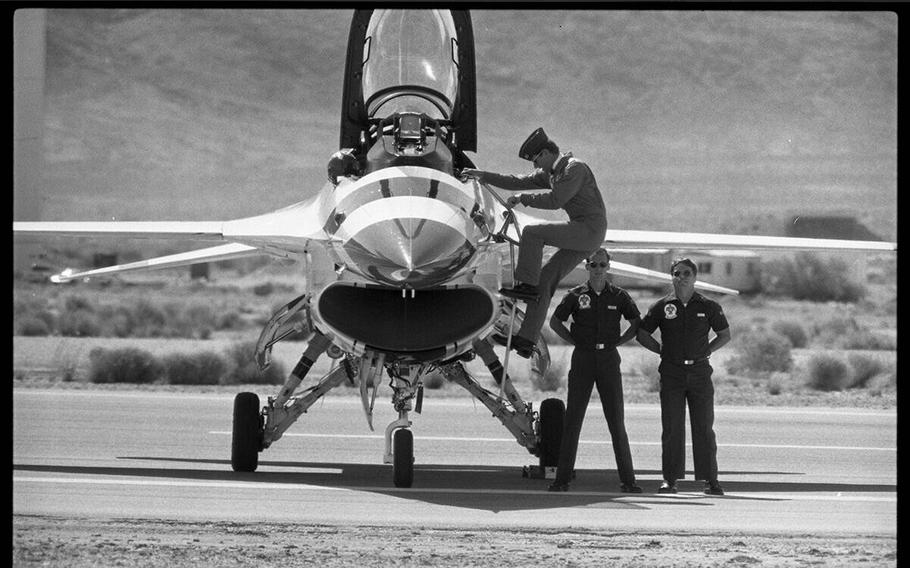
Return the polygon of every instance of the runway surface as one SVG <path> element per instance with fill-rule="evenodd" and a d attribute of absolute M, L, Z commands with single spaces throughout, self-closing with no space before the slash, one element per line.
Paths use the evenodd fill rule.
<path fill-rule="evenodd" d="M 626 422 L 638 479 L 645 493 L 638 495 L 621 494 L 608 432 L 598 405 L 589 407 L 580 445 L 576 479 L 569 493 L 546 493 L 547 480 L 522 477 L 522 467 L 538 463 L 481 404 L 469 399 L 434 399 L 429 391 L 420 414 L 411 413 L 415 438 L 415 480 L 411 489 L 393 487 L 391 466 L 383 464 L 385 426 L 396 417 L 382 391 L 376 401 L 373 433 L 368 429 L 359 398 L 329 396 L 312 407 L 278 442 L 261 454 L 257 473 L 234 473 L 230 466 L 230 436 L 233 395 L 14 389 L 13 514 L 200 521 L 287 522 L 316 524 L 447 527 L 576 528 L 628 531 L 703 531 L 715 534 L 870 535 L 896 538 L 897 411 L 718 407 L 716 417 L 720 478 L 727 495 L 718 498 L 701 494 L 702 483 L 692 480 L 691 447 L 687 462 L 688 480 L 680 480 L 678 495 L 656 495 L 660 479 L 660 425 L 657 405 L 627 405 Z"/>

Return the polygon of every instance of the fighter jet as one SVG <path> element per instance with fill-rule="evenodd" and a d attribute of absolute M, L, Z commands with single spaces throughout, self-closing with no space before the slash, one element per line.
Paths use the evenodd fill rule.
<path fill-rule="evenodd" d="M 175 239 L 218 243 L 203 249 L 87 271 L 66 270 L 50 279 L 62 282 L 131 271 L 166 268 L 259 255 L 290 258 L 303 263 L 305 292 L 275 312 L 260 334 L 255 355 L 260 368 L 269 367 L 273 345 L 291 335 L 308 334 L 307 348 L 282 387 L 262 405 L 258 393 L 240 392 L 234 400 L 231 461 L 234 471 L 256 471 L 259 454 L 278 441 L 293 423 L 331 389 L 346 383 L 357 385 L 370 429 L 380 375 L 387 374 L 398 418 L 386 426 L 384 462 L 392 465 L 393 481 L 399 488 L 413 485 L 414 443 L 410 413 L 422 411 L 423 378 L 436 371 L 476 396 L 544 468 L 556 466 L 564 407 L 559 399 L 546 399 L 536 409 L 519 394 L 508 373 L 509 345 L 501 361 L 494 336 L 510 338 L 524 315 L 518 303 L 498 293 L 511 279 L 511 269 L 524 225 L 538 220 L 509 206 L 492 187 L 460 176 L 462 168 L 476 167 L 465 152 L 477 152 L 474 40 L 470 14 L 464 10 L 379 10 L 355 10 L 350 29 L 344 79 L 338 151 L 327 160 L 328 179 L 314 197 L 271 213 L 233 220 L 180 222 L 15 222 L 14 236 Z M 611 250 L 653 248 L 896 251 L 895 243 L 706 234 L 608 230 L 604 246 Z M 669 282 L 669 275 L 613 261 L 612 273 Z M 324 355 L 338 360 L 338 364 L 307 388 L 300 389 L 315 361 Z M 479 356 L 497 384 L 491 390 L 482 385 L 463 364 Z M 540 373 L 549 363 L 547 344 L 540 338 L 532 361 Z M 699 288 L 724 294 L 737 291 L 699 281 Z"/>

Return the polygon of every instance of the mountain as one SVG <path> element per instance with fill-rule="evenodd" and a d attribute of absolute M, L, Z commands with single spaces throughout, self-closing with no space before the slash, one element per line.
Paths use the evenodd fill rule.
<path fill-rule="evenodd" d="M 592 165 L 607 202 L 611 227 L 701 231 L 750 230 L 781 233 L 791 215 L 853 215 L 887 238 L 896 237 L 897 89 L 897 17 L 894 13 L 866 11 L 658 11 L 488 10 L 472 10 L 478 74 L 478 153 L 472 157 L 479 168 L 507 172 L 527 171 L 528 164 L 517 157 L 517 148 L 531 130 L 541 125 L 556 142 Z M 261 213 L 308 197 L 323 185 L 326 159 L 337 147 L 343 68 L 351 10 L 49 9 L 47 15 L 44 219 L 221 219 Z"/>

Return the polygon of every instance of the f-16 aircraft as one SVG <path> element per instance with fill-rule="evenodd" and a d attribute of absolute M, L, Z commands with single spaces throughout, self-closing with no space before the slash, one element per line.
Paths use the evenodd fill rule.
<path fill-rule="evenodd" d="M 539 468 L 556 465 L 564 408 L 560 399 L 543 400 L 538 409 L 521 397 L 507 372 L 509 345 L 501 362 L 494 334 L 508 338 L 524 314 L 515 301 L 500 295 L 499 289 L 511 279 L 511 265 L 524 225 L 542 221 L 510 207 L 492 187 L 460 176 L 461 169 L 475 166 L 465 152 L 476 152 L 475 56 L 471 18 L 466 10 L 356 10 L 350 27 L 341 111 L 339 152 L 330 161 L 331 178 L 314 197 L 270 213 L 227 221 L 73 222 L 15 222 L 15 237 L 88 237 L 170 239 L 219 243 L 199 250 L 81 272 L 69 269 L 51 278 L 56 283 L 131 271 L 167 268 L 259 255 L 272 255 L 299 260 L 305 266 L 304 293 L 276 311 L 259 336 L 255 358 L 262 369 L 268 367 L 273 345 L 293 334 L 308 333 L 307 347 L 286 382 L 263 406 L 257 393 L 239 393 L 234 400 L 231 461 L 234 471 L 256 471 L 259 454 L 276 442 L 319 398 L 343 383 L 358 385 L 369 428 L 381 374 L 387 374 L 398 419 L 386 426 L 384 462 L 391 464 L 395 486 L 411 487 L 414 475 L 414 442 L 410 412 L 421 412 L 424 376 L 435 370 L 479 399 L 528 451 L 539 458 Z M 623 230 L 607 230 L 604 247 L 611 250 L 654 248 L 895 251 L 895 243 Z M 463 362 L 480 356 L 498 386 L 491 390 L 483 386 L 466 370 Z M 611 273 L 670 282 L 669 275 L 614 261 Z M 299 390 L 315 361 L 324 355 L 339 360 L 332 370 L 305 389 Z M 541 373 L 549 362 L 546 341 L 539 339 L 533 363 Z M 730 289 L 699 281 L 700 289 L 722 293 L 737 293 Z"/>

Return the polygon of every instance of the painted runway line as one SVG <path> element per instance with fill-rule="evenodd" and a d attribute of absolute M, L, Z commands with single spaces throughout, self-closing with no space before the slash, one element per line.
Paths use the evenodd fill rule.
<path fill-rule="evenodd" d="M 718 443 L 717 448 L 751 448 L 774 449 L 828 450 L 862 451 L 873 451 L 896 452 L 897 447 L 832 446 L 806 445 L 758 444 L 724 444 Z M 517 443 L 514 438 L 459 437 L 449 436 L 419 436 L 414 436 L 420 440 L 480 443 L 498 442 L 505 443 Z M 301 437 L 308 438 L 355 439 L 384 440 L 384 436 L 379 434 L 326 434 L 304 433 L 284 433 L 283 438 Z M 610 440 L 580 440 L 579 445 L 613 445 Z M 661 446 L 661 442 L 641 442 L 629 441 L 632 446 Z M 229 436 L 233 433 L 226 431 L 211 431 L 207 434 Z"/>

